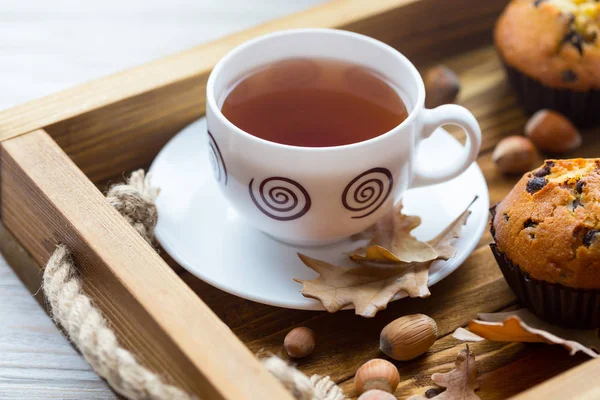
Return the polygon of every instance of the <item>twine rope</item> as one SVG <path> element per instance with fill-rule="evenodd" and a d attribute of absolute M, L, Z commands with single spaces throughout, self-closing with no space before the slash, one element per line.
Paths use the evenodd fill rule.
<path fill-rule="evenodd" d="M 115 334 L 99 310 L 85 293 L 75 265 L 67 247 L 60 244 L 49 259 L 43 274 L 42 288 L 47 300 L 50 312 L 56 322 L 62 326 L 68 337 L 99 376 L 105 379 L 116 392 L 132 400 L 185 400 L 198 399 L 173 386 L 165 383 L 160 376 L 138 363 L 133 354 L 120 346 Z M 153 234 L 158 218 L 158 214 L 155 202 L 158 191 L 150 185 L 150 177 L 141 169 L 132 174 L 125 184 L 114 185 L 107 193 L 107 199 L 148 243 L 153 244 L 154 240 Z M 274 355 L 262 360 L 263 365 L 272 373 L 297 400 L 345 400 L 346 398 L 340 388 L 327 376 L 323 377 L 316 375 L 309 378 L 292 366 Z"/>
<path fill-rule="evenodd" d="M 263 365 L 270 371 L 297 400 L 347 400 L 342 391 L 329 376 L 322 377 L 318 375 L 313 375 L 309 378 L 295 368 L 276 356 L 271 356 L 262 360 Z"/>

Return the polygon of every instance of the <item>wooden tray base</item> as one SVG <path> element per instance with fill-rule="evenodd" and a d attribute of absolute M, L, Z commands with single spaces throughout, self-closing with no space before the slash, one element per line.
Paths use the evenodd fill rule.
<path fill-rule="evenodd" d="M 282 353 L 283 336 L 294 326 L 308 326 L 317 333 L 317 351 L 297 364 L 304 373 L 330 374 L 353 397 L 353 374 L 368 359 L 381 356 L 377 348 L 379 332 L 386 323 L 404 314 L 422 312 L 437 320 L 441 336 L 428 354 L 414 361 L 398 363 L 402 380 L 396 395 L 401 399 L 431 387 L 430 374 L 450 369 L 461 343 L 448 336 L 459 326 L 463 326 L 479 312 L 492 312 L 516 308 L 515 298 L 503 278 L 487 245 L 491 238 L 484 234 L 479 247 L 461 268 L 433 288 L 430 299 L 406 299 L 391 304 L 374 319 L 366 320 L 347 312 L 331 313 L 286 310 L 254 303 L 229 295 L 201 282 L 160 253 L 176 273 L 166 268 L 164 263 L 106 203 L 97 188 L 106 189 L 107 182 L 121 180 L 123 172 L 147 166 L 169 137 L 202 114 L 204 107 L 203 91 L 210 68 L 229 48 L 253 36 L 278 29 L 305 26 L 340 27 L 369 34 L 396 46 L 424 69 L 441 61 L 458 73 L 463 86 L 458 102 L 473 111 L 485 133 L 478 162 L 488 182 L 492 204 L 505 196 L 518 178 L 499 175 L 491 160 L 492 149 L 502 137 L 522 133 L 526 118 L 508 87 L 494 49 L 489 46 L 492 24 L 507 0 L 476 2 L 472 0 L 388 0 L 375 2 L 340 0 L 90 84 L 0 113 L 1 217 L 6 229 L 0 231 L 0 249 L 30 290 L 36 292 L 40 285 L 41 269 L 57 242 L 65 242 L 73 250 L 88 290 L 117 331 L 121 341 L 152 369 L 162 372 L 176 384 L 205 398 L 228 399 L 290 398 L 256 361 L 251 354 Z M 581 356 L 571 357 L 559 346 L 483 342 L 472 345 L 478 360 L 482 399 L 504 399 L 546 381 L 539 389 L 523 394 L 521 398 L 594 398 L 594 382 L 600 370 L 600 361 L 590 361 L 553 380 L 548 379 L 587 360 Z M 600 153 L 598 131 L 583 131 L 584 147 L 564 157 L 594 157 Z M 413 24 L 427 17 L 427 24 Z"/>

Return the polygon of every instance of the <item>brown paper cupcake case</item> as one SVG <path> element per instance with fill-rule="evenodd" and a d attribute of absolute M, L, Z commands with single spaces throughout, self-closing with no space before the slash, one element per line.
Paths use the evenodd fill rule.
<path fill-rule="evenodd" d="M 592 90 L 583 92 L 549 87 L 534 79 L 522 73 L 516 69 L 504 63 L 504 67 L 509 81 L 514 89 L 521 104 L 525 111 L 532 114 L 542 109 L 550 109 L 558 111 L 567 117 L 576 124 L 580 126 L 586 126 L 595 125 L 600 123 L 600 90 Z"/>
<path fill-rule="evenodd" d="M 521 304 L 542 319 L 552 324 L 570 328 L 588 329 L 600 328 L 600 290 L 587 290 L 570 288 L 560 284 L 550 283 L 532 278 L 509 260 L 497 247 L 496 243 L 491 243 L 490 247 L 501 270 L 507 282 Z M 490 211 L 492 215 L 492 223 L 495 212 L 495 206 Z M 492 224 L 491 226 L 492 237 L 495 233 Z"/>

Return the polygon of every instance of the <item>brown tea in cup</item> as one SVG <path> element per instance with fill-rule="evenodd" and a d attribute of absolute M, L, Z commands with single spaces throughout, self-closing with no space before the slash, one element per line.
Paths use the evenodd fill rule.
<path fill-rule="evenodd" d="M 344 145 L 361 142 L 384 134 L 398 125 L 408 117 L 408 111 L 396 88 L 383 77 L 366 67 L 339 60 L 325 59 L 292 58 L 268 64 L 244 76 L 233 84 L 222 106 L 222 113 L 232 123 L 247 133 L 266 140 L 287 145 L 307 147 L 323 147 Z"/>

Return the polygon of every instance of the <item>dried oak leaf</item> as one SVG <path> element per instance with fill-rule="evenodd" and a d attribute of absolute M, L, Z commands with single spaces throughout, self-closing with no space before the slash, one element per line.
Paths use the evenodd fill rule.
<path fill-rule="evenodd" d="M 419 226 L 421 222 L 421 218 L 417 216 L 409 216 L 402 214 L 402 202 L 396 204 L 391 212 L 382 218 L 371 228 L 365 233 L 370 234 L 371 239 L 366 248 L 362 247 L 355 250 L 350 254 L 350 258 L 355 261 L 360 262 L 393 263 L 424 262 L 436 259 L 438 254 L 433 247 L 428 243 L 420 241 L 410 234 L 412 230 Z"/>
<path fill-rule="evenodd" d="M 379 310 L 384 309 L 395 295 L 402 290 L 408 293 L 410 297 L 428 297 L 430 293 L 427 286 L 429 265 L 423 263 L 409 264 L 391 268 L 362 266 L 350 267 L 341 267 L 319 260 L 314 259 L 302 254 L 297 254 L 304 264 L 319 274 L 315 280 L 307 280 L 293 279 L 303 285 L 301 292 L 305 297 L 312 298 L 320 301 L 328 312 L 335 312 L 350 304 L 354 305 L 356 314 L 366 317 L 374 317 Z"/>
<path fill-rule="evenodd" d="M 432 375 L 432 381 L 440 387 L 446 388 L 445 391 L 434 397 L 437 400 L 481 400 L 475 393 L 479 386 L 477 379 L 477 370 L 475 357 L 467 345 L 465 349 L 461 350 L 458 355 L 455 362 L 455 369 L 446 373 L 436 373 Z M 426 396 L 420 395 L 413 395 L 406 400 L 427 400 Z"/>
<path fill-rule="evenodd" d="M 380 267 L 367 266 L 363 265 L 350 267 L 336 266 L 323 261 L 314 259 L 302 254 L 297 254 L 304 264 L 319 274 L 318 278 L 311 280 L 293 279 L 303 285 L 301 292 L 305 297 L 316 299 L 321 302 L 327 311 L 335 312 L 350 304 L 354 305 L 356 314 L 366 317 L 373 317 L 379 310 L 384 309 L 398 292 L 404 291 L 411 297 L 427 297 L 431 294 L 428 288 L 429 269 L 433 260 L 422 262 L 402 263 L 390 266 Z M 467 209 L 445 229 L 429 243 L 437 253 L 449 258 L 455 254 L 455 250 L 451 243 L 453 239 L 459 237 L 460 232 L 470 213 Z"/>
<path fill-rule="evenodd" d="M 504 342 L 538 342 L 561 345 L 569 350 L 571 355 L 580 351 L 594 358 L 600 357 L 600 338 L 598 329 L 587 330 L 567 329 L 552 325 L 541 320 L 526 309 L 521 309 L 516 311 L 496 313 L 478 313 L 479 320 L 473 320 L 468 324 L 469 331 L 462 328 L 457 329 L 453 335 L 457 339 L 465 341 L 475 341 L 488 340 Z"/>

